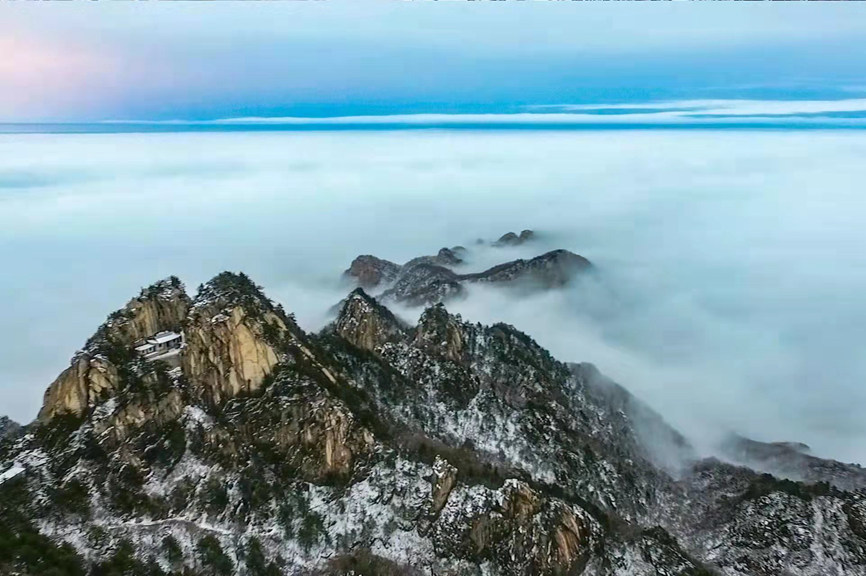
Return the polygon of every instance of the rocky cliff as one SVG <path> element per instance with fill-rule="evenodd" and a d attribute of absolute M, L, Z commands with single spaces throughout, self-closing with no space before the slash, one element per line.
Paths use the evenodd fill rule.
<path fill-rule="evenodd" d="M 362 289 L 355 289 L 338 305 L 333 322 L 316 334 L 306 333 L 245 275 L 225 273 L 202 285 L 191 300 L 175 280 L 158 283 L 109 318 L 48 391 L 39 419 L 12 436 L 0 436 L 0 574 L 266 575 L 293 574 L 652 575 L 782 575 L 866 574 L 866 493 L 858 468 L 813 457 L 795 461 L 814 475 L 799 479 L 783 478 L 738 463 L 699 458 L 689 442 L 649 407 L 587 363 L 562 363 L 514 326 L 470 324 L 440 303 L 427 308 L 411 326 Z M 137 339 L 163 329 L 182 330 L 187 339 L 177 368 L 136 356 L 131 347 Z M 739 445 L 751 459 L 770 459 L 777 465 L 804 456 L 798 447 Z"/>
<path fill-rule="evenodd" d="M 279 345 L 297 329 L 292 321 L 260 292 L 258 288 L 245 276 L 225 273 L 218 276 L 200 288 L 184 326 L 187 345 L 182 361 L 184 375 L 203 398 L 215 405 L 243 393 L 248 394 L 256 392 L 279 361 Z"/>
<path fill-rule="evenodd" d="M 164 330 L 178 330 L 185 319 L 191 302 L 176 276 L 154 284 L 142 290 L 139 296 L 129 301 L 125 307 L 113 313 L 79 352 L 73 357 L 70 367 L 61 373 L 46 391 L 42 408 L 38 416 L 40 421 L 47 422 L 57 415 L 66 414 L 78 417 L 84 415 L 99 402 L 111 396 L 124 385 L 124 376 L 118 369 L 118 365 L 126 365 L 132 358 L 132 346 L 136 341 Z"/>

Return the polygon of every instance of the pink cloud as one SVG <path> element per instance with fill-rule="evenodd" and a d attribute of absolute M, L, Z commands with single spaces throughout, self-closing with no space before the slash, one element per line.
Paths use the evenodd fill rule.
<path fill-rule="evenodd" d="M 44 120 L 66 116 L 71 112 L 78 114 L 88 114 L 98 109 L 107 99 L 106 91 L 93 88 L 110 88 L 119 68 L 116 59 L 79 46 L 27 38 L 19 34 L 0 34 L 0 54 L 4 55 L 0 63 L 0 121 L 16 121 L 24 118 Z"/>

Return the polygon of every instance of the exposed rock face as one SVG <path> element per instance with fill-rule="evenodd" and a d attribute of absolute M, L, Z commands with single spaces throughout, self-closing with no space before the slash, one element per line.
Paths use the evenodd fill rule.
<path fill-rule="evenodd" d="M 440 249 L 436 255 L 430 256 L 422 256 L 411 259 L 402 266 L 401 269 L 407 269 L 420 264 L 426 264 L 450 268 L 462 264 L 463 260 L 460 256 L 466 253 L 466 249 L 459 246 L 451 248 L 444 247 Z"/>
<path fill-rule="evenodd" d="M 436 259 L 436 263 L 445 266 L 455 266 L 463 263 L 463 259 L 459 256 L 467 250 L 459 246 L 452 248 L 442 248 L 437 254 Z"/>
<path fill-rule="evenodd" d="M 457 468 L 451 465 L 443 458 L 437 456 L 433 466 L 433 476 L 431 484 L 431 515 L 435 516 L 438 515 L 447 502 L 448 497 L 456 484 L 457 476 Z"/>
<path fill-rule="evenodd" d="M 527 260 L 520 259 L 505 263 L 477 273 L 458 274 L 446 267 L 426 262 L 408 264 L 403 267 L 392 287 L 382 294 L 383 299 L 414 305 L 427 305 L 445 301 L 463 294 L 465 284 L 482 283 L 509 286 L 519 285 L 531 288 L 551 289 L 564 286 L 579 274 L 592 268 L 590 262 L 584 258 L 565 250 L 555 250 Z"/>
<path fill-rule="evenodd" d="M 472 497 L 467 493 L 455 494 L 442 511 L 440 523 L 435 526 L 433 537 L 441 546 L 452 546 L 463 556 L 507 560 L 503 574 L 560 574 L 581 573 L 601 531 L 600 527 L 582 513 L 559 500 L 544 498 L 522 481 L 508 480 L 500 490 L 487 494 L 478 490 L 474 495 L 477 499 L 475 506 L 467 506 L 464 498 Z M 453 540 L 455 533 L 459 539 Z"/>
<path fill-rule="evenodd" d="M 679 575 L 770 576 L 866 575 L 866 484 L 852 468 L 804 454 L 798 446 L 745 444 L 745 448 L 774 463 L 793 459 L 824 480 L 818 483 L 789 480 L 715 460 L 698 460 L 690 444 L 651 409 L 589 364 L 563 364 L 514 326 L 471 324 L 439 305 L 426 309 L 415 327 L 407 326 L 360 288 L 343 300 L 336 320 L 318 334 L 306 334 L 246 276 L 226 273 L 203 285 L 181 323 L 188 342 L 177 370 L 133 356 L 123 344 L 153 324 L 111 335 L 112 325 L 102 328 L 75 361 L 67 383 L 52 386 L 45 406 L 59 406 L 78 419 L 49 417 L 15 437 L 0 439 L 0 573 L 46 574 L 53 558 L 95 576 L 120 565 L 126 573 L 204 576 L 205 558 L 220 558 L 222 572 L 280 574 L 441 574 L 633 576 Z M 158 328 L 174 316 L 158 311 Z"/>
<path fill-rule="evenodd" d="M 143 397 L 120 404 L 113 410 L 106 410 L 107 414 L 98 414 L 93 417 L 94 432 L 109 444 L 118 445 L 128 438 L 142 427 L 147 425 L 159 427 L 176 420 L 181 416 L 186 405 L 185 399 L 180 391 L 176 389 L 172 389 L 163 394 L 148 394 Z"/>
<path fill-rule="evenodd" d="M 356 346 L 369 351 L 373 351 L 406 329 L 401 322 L 386 308 L 380 305 L 360 288 L 351 293 L 342 303 L 335 325 L 335 329 L 339 335 Z"/>
<path fill-rule="evenodd" d="M 449 269 L 435 264 L 424 262 L 418 262 L 404 267 L 393 286 L 382 294 L 383 300 L 391 300 L 415 306 L 444 301 L 463 294 L 463 289 L 460 276 Z"/>
<path fill-rule="evenodd" d="M 432 354 L 441 356 L 455 363 L 461 363 L 465 361 L 465 345 L 464 336 L 460 322 L 460 318 L 451 316 L 445 309 L 443 305 L 439 304 L 425 310 L 418 322 L 414 337 L 414 344 L 420 348 Z"/>
<path fill-rule="evenodd" d="M 586 372 L 559 363 L 527 336 L 504 324 L 485 327 L 467 323 L 439 305 L 426 309 L 414 330 L 405 330 L 401 338 L 391 338 L 374 352 L 403 377 L 398 383 L 393 376 L 377 376 L 373 367 L 355 369 L 366 392 L 373 395 L 383 406 L 397 403 L 405 408 L 396 412 L 406 428 L 423 430 L 438 439 L 458 438 L 493 454 L 508 454 L 512 464 L 532 470 L 537 479 L 552 482 L 559 477 L 574 478 L 574 486 L 583 486 L 599 506 L 616 505 L 619 514 L 637 517 L 653 504 L 646 499 L 647 490 L 668 481 L 653 462 L 651 451 L 638 437 L 628 413 L 597 390 L 594 379 Z M 636 477 L 634 467 L 642 471 Z"/>
<path fill-rule="evenodd" d="M 286 331 L 286 326 L 276 314 L 266 313 L 261 317 L 252 317 L 243 306 L 237 306 L 227 311 L 220 302 L 215 306 L 202 306 L 195 309 L 189 321 L 187 335 L 187 350 L 183 357 L 183 370 L 190 382 L 216 405 L 239 394 L 254 392 L 259 389 L 264 379 L 280 360 L 274 345 L 265 339 L 265 324 L 270 324 L 280 335 Z"/>
<path fill-rule="evenodd" d="M 354 279 L 360 287 L 367 288 L 373 288 L 382 284 L 386 284 L 394 281 L 399 273 L 401 268 L 398 264 L 369 255 L 362 255 L 355 258 L 348 269 L 344 272 L 344 276 Z"/>
<path fill-rule="evenodd" d="M 423 256 L 412 259 L 402 266 L 392 262 L 369 255 L 360 255 L 351 263 L 349 268 L 343 273 L 344 277 L 351 279 L 361 288 L 371 289 L 381 287 L 388 287 L 400 278 L 403 273 L 421 265 L 446 269 L 460 264 L 464 261 L 459 256 L 467 250 L 459 246 L 452 248 L 443 248 L 434 256 Z"/>
<path fill-rule="evenodd" d="M 268 391 L 261 397 L 244 397 L 231 404 L 226 410 L 229 429 L 238 441 L 228 455 L 241 461 L 261 451 L 272 454 L 281 461 L 281 468 L 310 482 L 332 481 L 336 479 L 344 481 L 351 477 L 359 463 L 377 448 L 377 444 L 371 432 L 362 425 L 345 403 L 326 391 L 299 377 L 293 368 L 287 367 L 274 375 L 275 388 Z"/>
<path fill-rule="evenodd" d="M 858 517 L 866 508 L 866 495 L 861 487 L 855 491 L 840 491 L 824 483 L 811 484 L 779 479 L 770 475 L 710 459 L 697 463 L 681 485 L 685 489 L 680 498 L 671 501 L 670 515 L 678 518 L 672 522 L 672 533 L 694 547 L 707 550 L 705 558 L 723 574 L 771 574 L 775 575 L 866 574 L 866 562 L 863 525 L 858 524 Z"/>
<path fill-rule="evenodd" d="M 156 283 L 145 289 L 122 309 L 114 312 L 89 340 L 85 347 L 72 359 L 71 364 L 49 387 L 45 393 L 42 408 L 38 416 L 38 421 L 45 422 L 59 414 L 68 414 L 78 417 L 83 415 L 100 401 L 116 393 L 124 384 L 116 366 L 130 360 L 131 348 L 135 341 L 163 330 L 176 330 L 180 328 L 190 306 L 190 299 L 185 293 L 183 285 L 175 276 Z"/>
<path fill-rule="evenodd" d="M 108 320 L 107 325 L 112 338 L 127 345 L 148 337 L 161 331 L 170 330 L 176 331 L 180 329 L 186 318 L 191 302 L 178 278 L 172 277 L 144 289 L 138 297 L 129 301 L 124 308 Z"/>
<path fill-rule="evenodd" d="M 74 358 L 71 366 L 61 373 L 45 392 L 42 408 L 38 416 L 38 420 L 44 422 L 48 421 L 58 414 L 69 414 L 75 416 L 81 416 L 99 402 L 113 394 L 120 387 L 120 380 L 116 367 L 109 361 L 101 357 L 92 357 L 87 353 Z"/>

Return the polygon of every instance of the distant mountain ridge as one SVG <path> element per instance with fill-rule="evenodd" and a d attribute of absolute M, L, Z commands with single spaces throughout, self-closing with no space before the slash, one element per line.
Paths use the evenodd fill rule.
<path fill-rule="evenodd" d="M 564 249 L 553 250 L 527 260 L 519 259 L 508 261 L 479 272 L 459 272 L 469 250 L 462 246 L 443 248 L 434 256 L 423 256 L 414 258 L 402 265 L 370 255 L 357 256 L 343 275 L 367 290 L 374 289 L 381 291 L 381 300 L 417 306 L 442 302 L 464 295 L 466 284 L 494 284 L 500 286 L 524 286 L 536 289 L 548 289 L 564 286 L 584 272 L 591 270 L 592 264 L 585 258 Z M 512 232 L 507 233 L 491 244 L 495 247 L 518 246 L 536 239 L 533 230 L 524 230 L 518 235 Z"/>
<path fill-rule="evenodd" d="M 587 363 L 562 363 L 513 325 L 477 325 L 449 312 L 442 302 L 454 293 L 428 290 L 426 284 L 407 280 L 406 300 L 427 305 L 416 324 L 408 325 L 384 304 L 399 297 L 387 292 L 421 266 L 448 267 L 428 261 L 377 268 L 381 299 L 356 286 L 336 307 L 334 320 L 317 334 L 306 333 L 246 275 L 224 272 L 200 287 L 192 298 L 176 277 L 152 284 L 105 322 L 48 390 L 38 419 L 11 436 L 0 433 L 0 573 L 14 575 L 278 575 L 283 574 L 660 575 L 785 575 L 866 574 L 866 486 L 860 468 L 805 455 L 800 446 L 734 441 L 732 449 L 809 471 L 808 482 L 783 479 L 739 465 L 698 457 L 690 443 L 655 411 Z M 176 365 L 146 359 L 134 352 L 135 340 L 168 329 L 185 334 Z M 508 270 L 504 285 L 537 269 L 530 258 L 481 273 L 488 279 Z M 349 276 L 362 284 L 378 276 L 357 271 Z M 532 282 L 533 289 L 554 289 L 562 283 Z M 460 250 L 429 257 L 453 260 Z"/>

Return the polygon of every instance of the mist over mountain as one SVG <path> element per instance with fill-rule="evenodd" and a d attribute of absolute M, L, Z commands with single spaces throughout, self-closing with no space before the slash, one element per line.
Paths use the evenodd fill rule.
<path fill-rule="evenodd" d="M 767 443 L 732 434 L 715 447 L 727 459 L 704 458 L 694 444 L 650 407 L 589 363 L 560 362 L 532 338 L 509 324 L 468 322 L 445 306 L 467 300 L 466 286 L 482 285 L 513 300 L 579 286 L 600 273 L 590 260 L 563 249 L 503 262 L 475 273 L 464 269 L 475 252 L 508 256 L 505 246 L 535 245 L 536 233 L 528 230 L 469 247 L 454 246 L 398 264 L 370 255 L 358 255 L 343 274 L 344 283 L 355 287 L 330 310 L 333 320 L 316 333 L 303 331 L 293 315 L 244 273 L 221 272 L 190 295 L 176 275 L 147 286 L 103 322 L 46 389 L 37 420 L 22 428 L 4 419 L 0 437 L 0 569 L 11 574 L 242 576 L 394 574 L 592 575 L 771 576 L 866 573 L 866 469 L 813 455 L 799 442 Z M 415 322 L 402 319 L 387 307 L 401 305 L 423 310 Z"/>
<path fill-rule="evenodd" d="M 294 312 L 303 328 L 315 331 L 331 319 L 330 308 L 346 294 L 337 277 L 358 254 L 372 254 L 400 263 L 447 246 L 497 238 L 506 230 L 536 229 L 536 244 L 501 248 L 512 258 L 528 258 L 562 247 L 589 258 L 600 273 L 576 287 L 516 298 L 475 284 L 452 308 L 471 321 L 508 322 L 527 332 L 564 361 L 592 361 L 701 444 L 732 431 L 764 441 L 802 441 L 822 455 L 863 463 L 864 429 L 861 411 L 866 362 L 859 350 L 866 324 L 862 258 L 864 201 L 858 183 L 864 181 L 866 141 L 858 132 L 661 131 L 581 132 L 411 132 L 41 135 L 0 137 L 0 254 L 8 272 L 0 288 L 4 325 L 0 358 L 3 413 L 27 423 L 39 408 L 42 392 L 113 302 L 116 307 L 153 278 L 177 273 L 194 286 L 223 269 L 243 269 Z M 478 272 L 504 260 L 497 251 L 476 249 L 466 268 Z M 419 311 L 396 311 L 410 318 Z"/>

